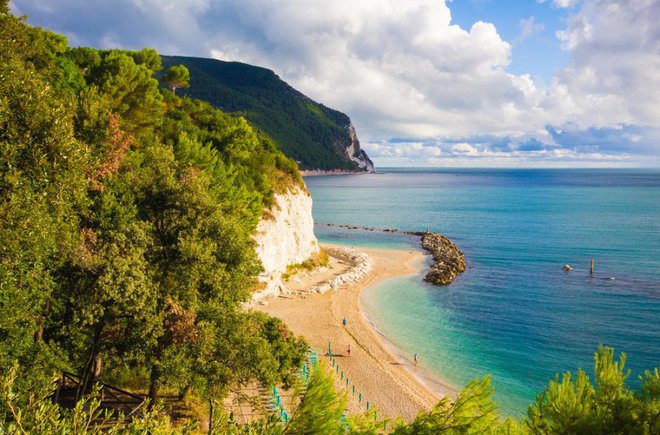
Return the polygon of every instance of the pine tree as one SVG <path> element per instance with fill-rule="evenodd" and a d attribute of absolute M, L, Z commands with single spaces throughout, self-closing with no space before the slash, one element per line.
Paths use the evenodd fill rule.
<path fill-rule="evenodd" d="M 177 88 L 189 88 L 190 77 L 189 70 L 183 65 L 177 65 L 171 67 L 166 71 L 161 80 L 169 86 L 174 95 Z"/>

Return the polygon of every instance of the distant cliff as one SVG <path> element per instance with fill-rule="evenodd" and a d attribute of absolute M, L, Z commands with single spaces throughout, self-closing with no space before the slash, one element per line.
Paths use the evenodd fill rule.
<path fill-rule="evenodd" d="M 179 92 L 205 101 L 227 112 L 239 113 L 275 140 L 286 155 L 296 160 L 303 171 L 310 170 L 360 172 L 374 172 L 374 165 L 360 145 L 355 129 L 348 116 L 340 112 L 313 101 L 281 80 L 272 70 L 235 62 L 227 62 L 211 59 L 174 56 L 162 56 L 164 68 L 179 64 L 185 65 L 190 70 L 190 88 Z"/>

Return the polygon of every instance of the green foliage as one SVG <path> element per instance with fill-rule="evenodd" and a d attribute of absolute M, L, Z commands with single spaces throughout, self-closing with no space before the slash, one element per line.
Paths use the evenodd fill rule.
<path fill-rule="evenodd" d="M 614 361 L 614 349 L 601 347 L 595 355 L 594 384 L 582 370 L 578 371 L 577 377 L 573 379 L 570 373 L 564 374 L 560 380 L 558 375 L 543 393 L 537 396 L 536 403 L 529 408 L 526 426 L 535 433 L 609 433 L 613 434 L 656 433 L 660 416 L 660 403 L 658 371 L 646 373 L 640 394 L 630 390 L 625 381 L 630 372 L 625 370 L 625 354 L 621 354 L 619 361 Z"/>
<path fill-rule="evenodd" d="M 299 271 L 304 270 L 311 271 L 318 268 L 327 266 L 329 262 L 329 258 L 327 253 L 325 250 L 321 249 L 318 253 L 314 253 L 306 260 L 300 263 L 287 266 L 286 271 L 282 276 L 284 279 L 288 279 L 289 277 L 298 273 Z"/>
<path fill-rule="evenodd" d="M 133 56 L 140 58 L 145 56 L 119 50 L 99 51 L 101 59 L 97 66 L 89 68 L 86 74 L 89 85 L 97 88 L 107 102 L 112 113 L 119 117 L 122 129 L 136 135 L 152 132 L 162 121 L 162 97 L 158 89 L 158 81 L 151 77 L 153 73 L 152 68 L 156 67 L 153 60 L 137 64 Z"/>
<path fill-rule="evenodd" d="M 428 413 L 419 415 L 409 426 L 401 424 L 394 430 L 393 434 L 435 434 L 442 433 L 451 434 L 468 433 L 472 434 L 491 433 L 510 433 L 513 423 L 509 421 L 501 422 L 499 415 L 496 411 L 497 407 L 492 400 L 493 389 L 490 385 L 490 377 L 485 377 L 480 380 L 475 380 L 466 386 L 464 390 L 459 393 L 457 399 L 453 402 L 449 397 L 445 397 Z"/>
<path fill-rule="evenodd" d="M 162 67 L 161 57 L 155 49 L 151 48 L 146 48 L 137 51 L 127 52 L 132 56 L 134 60 L 137 65 L 143 65 L 153 73 L 160 71 Z"/>
<path fill-rule="evenodd" d="M 240 114 L 275 140 L 287 156 L 299 162 L 303 169 L 356 169 L 355 163 L 345 157 L 340 150 L 346 148 L 351 142 L 347 128 L 350 122 L 349 118 L 344 114 L 312 101 L 285 83 L 271 71 L 261 68 L 245 64 L 198 58 L 163 56 L 164 66 L 185 65 L 190 72 L 192 86 L 185 94 L 206 101 L 226 111 Z"/>
<path fill-rule="evenodd" d="M 382 433 L 388 433 L 387 429 L 391 422 L 389 419 L 379 419 L 380 413 L 377 406 L 372 406 L 369 411 L 359 414 L 349 415 L 346 419 L 346 432 L 353 435 L 364 435 Z"/>
<path fill-rule="evenodd" d="M 280 321 L 242 310 L 261 268 L 250 236 L 275 191 L 300 182 L 297 167 L 243 119 L 230 117 L 207 104 L 161 92 L 152 74 L 161 69 L 160 56 L 152 49 L 133 51 L 68 48 L 65 37 L 29 26 L 3 9 L 0 14 L 0 238 L 0 372 L 6 373 L 17 364 L 11 387 L 13 405 L 58 422 L 69 418 L 67 413 L 30 397 L 31 392 L 45 391 L 61 368 L 82 374 L 83 383 L 90 387 L 98 376 L 112 380 L 118 373 L 136 388 L 150 391 L 155 406 L 160 389 L 194 391 L 203 398 L 220 399 L 231 384 L 257 379 L 266 384 L 291 383 L 292 372 L 300 366 L 307 344 L 293 336 Z M 44 409 L 29 408 L 39 401 Z"/>
<path fill-rule="evenodd" d="M 322 363 L 316 365 L 313 370 L 306 390 L 302 396 L 300 403 L 293 413 L 290 422 L 285 426 L 284 434 L 339 434 L 344 432 L 345 427 L 341 420 L 346 404 L 346 394 L 336 394 L 334 387 L 334 380 L 332 375 Z"/>
<path fill-rule="evenodd" d="M 174 94 L 177 88 L 189 88 L 190 77 L 189 70 L 183 65 L 176 65 L 170 67 L 165 73 L 161 79 L 161 81 L 167 84 L 170 88 Z"/>
<path fill-rule="evenodd" d="M 90 395 L 76 403 L 72 410 L 64 409 L 48 398 L 50 391 L 44 390 L 36 394 L 33 390 L 30 402 L 22 406 L 18 400 L 18 395 L 14 388 L 18 371 L 16 365 L 0 379 L 0 433 L 11 435 L 31 433 L 40 434 L 113 434 L 117 433 L 128 434 L 142 434 L 146 433 L 161 434 L 171 434 L 190 433 L 193 425 L 189 423 L 177 426 L 173 425 L 168 417 L 157 409 L 149 411 L 145 408 L 132 418 L 130 422 L 124 423 L 122 413 L 115 414 L 107 410 L 102 410 L 98 390 L 94 390 Z"/>

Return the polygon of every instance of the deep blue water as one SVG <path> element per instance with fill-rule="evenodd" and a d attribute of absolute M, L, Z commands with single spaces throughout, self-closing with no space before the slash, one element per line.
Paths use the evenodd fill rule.
<path fill-rule="evenodd" d="M 521 415 L 554 374 L 579 368 L 592 372 L 594 352 L 601 343 L 627 353 L 632 385 L 637 385 L 637 375 L 660 364 L 660 170 L 577 170 L 387 169 L 376 175 L 305 178 L 314 201 L 314 216 L 320 241 L 362 246 L 405 248 L 419 244 L 414 237 L 343 229 L 323 224 L 346 224 L 385 228 L 438 231 L 450 237 L 465 253 L 469 269 L 449 287 L 434 287 L 423 283 L 421 275 L 390 280 L 365 291 L 363 306 L 374 323 L 398 346 L 408 353 L 420 352 L 421 363 L 459 389 L 476 377 L 492 373 L 496 399 L 505 414 Z M 588 277 L 589 258 L 595 257 L 595 276 Z M 569 263 L 576 270 L 564 274 L 562 265 Z"/>

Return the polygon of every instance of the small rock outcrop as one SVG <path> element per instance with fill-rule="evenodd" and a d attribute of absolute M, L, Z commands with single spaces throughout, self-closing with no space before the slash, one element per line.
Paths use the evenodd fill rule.
<path fill-rule="evenodd" d="M 431 267 L 430 270 L 425 277 L 425 281 L 437 285 L 445 285 L 449 284 L 461 273 L 465 271 L 465 262 L 463 253 L 446 237 L 436 233 L 424 233 L 421 238 L 423 248 L 431 253 L 435 262 Z"/>

